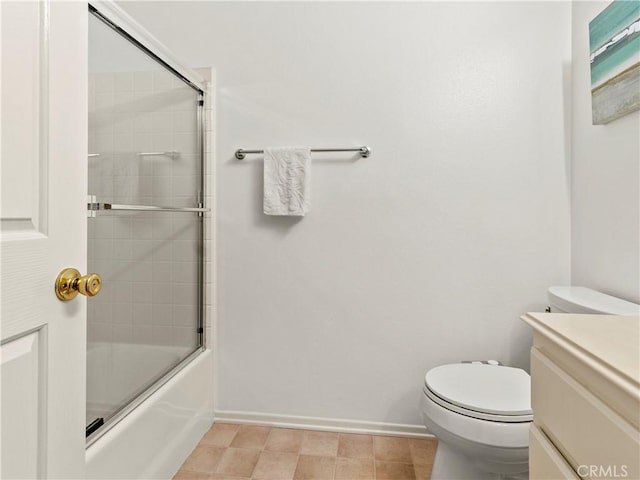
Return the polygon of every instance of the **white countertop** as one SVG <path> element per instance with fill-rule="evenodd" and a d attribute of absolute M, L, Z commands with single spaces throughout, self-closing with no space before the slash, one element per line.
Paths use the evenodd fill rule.
<path fill-rule="evenodd" d="M 559 336 L 585 352 L 607 366 L 614 372 L 636 385 L 640 385 L 640 316 L 587 315 L 583 314 L 537 313 L 528 313 L 522 318 L 535 329 L 550 336 Z"/>

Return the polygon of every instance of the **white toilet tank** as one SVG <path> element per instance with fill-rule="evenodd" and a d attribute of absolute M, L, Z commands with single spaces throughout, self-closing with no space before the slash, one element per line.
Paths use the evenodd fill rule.
<path fill-rule="evenodd" d="M 640 305 L 605 294 L 585 287 L 563 286 L 556 286 L 548 288 L 548 294 L 551 312 L 562 312 L 567 313 L 590 314 L 627 315 L 640 315 Z"/>

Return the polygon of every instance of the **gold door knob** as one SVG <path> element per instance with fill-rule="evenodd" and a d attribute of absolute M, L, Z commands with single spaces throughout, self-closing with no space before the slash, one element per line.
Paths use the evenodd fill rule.
<path fill-rule="evenodd" d="M 101 290 L 102 280 L 100 276 L 94 273 L 81 276 L 79 271 L 73 268 L 67 268 L 60 272 L 55 283 L 55 291 L 58 298 L 63 301 L 69 301 L 76 297 L 78 293 L 82 294 L 89 297 L 95 296 Z"/>

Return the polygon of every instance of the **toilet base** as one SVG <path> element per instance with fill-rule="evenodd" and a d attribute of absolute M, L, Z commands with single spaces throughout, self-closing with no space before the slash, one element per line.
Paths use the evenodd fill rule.
<path fill-rule="evenodd" d="M 431 476 L 431 480 L 528 480 L 529 476 L 527 472 L 515 475 L 502 475 L 493 473 L 489 473 L 478 469 L 466 456 L 462 455 L 444 442 L 440 441 L 437 448 Z"/>

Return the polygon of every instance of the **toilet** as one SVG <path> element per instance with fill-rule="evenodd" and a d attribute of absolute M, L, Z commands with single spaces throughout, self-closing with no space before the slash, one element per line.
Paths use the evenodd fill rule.
<path fill-rule="evenodd" d="M 533 418 L 530 401 L 530 375 L 522 369 L 500 365 L 495 359 L 484 362 L 461 363 L 438 366 L 426 372 L 421 404 L 422 416 L 427 429 L 439 439 L 431 480 L 467 480 L 528 479 L 528 440 L 529 428 Z M 622 315 L 639 315 L 640 306 L 584 287 L 550 287 L 548 293 L 551 312 Z"/>

